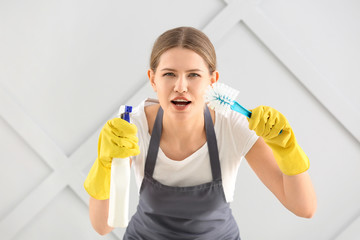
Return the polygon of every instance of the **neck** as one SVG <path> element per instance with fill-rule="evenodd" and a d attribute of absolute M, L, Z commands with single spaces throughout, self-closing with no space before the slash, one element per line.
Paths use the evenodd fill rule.
<path fill-rule="evenodd" d="M 192 116 L 191 119 L 187 120 L 176 118 L 172 116 L 169 116 L 164 113 L 163 120 L 163 126 L 162 139 L 166 141 L 171 141 L 172 144 L 191 144 L 197 141 L 205 140 L 206 142 L 206 137 L 204 125 L 204 115 L 202 111 L 196 116 Z"/>

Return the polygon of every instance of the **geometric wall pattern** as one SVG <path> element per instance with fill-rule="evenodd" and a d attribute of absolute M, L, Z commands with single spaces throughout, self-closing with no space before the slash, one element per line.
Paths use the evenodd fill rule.
<path fill-rule="evenodd" d="M 156 28 L 156 34 L 151 35 L 152 40 L 165 29 L 181 25 L 192 25 L 201 29 L 209 36 L 218 51 L 220 78 L 241 90 L 241 101 L 244 106 L 254 106 L 265 102 L 269 105 L 281 107 L 293 124 L 299 140 L 310 157 L 312 165 L 310 171 L 318 196 L 318 211 L 313 219 L 300 219 L 285 210 L 271 195 L 248 168 L 245 161 L 239 171 L 237 190 L 232 208 L 244 239 L 275 239 L 331 239 L 356 239 L 360 232 L 360 200 L 358 172 L 360 168 L 360 99 L 354 94 L 360 87 L 357 80 L 347 82 L 348 89 L 341 88 L 314 61 L 307 52 L 299 47 L 299 42 L 285 33 L 273 13 L 277 11 L 281 15 L 281 6 L 286 6 L 290 14 L 290 3 L 279 0 L 269 1 L 249 0 L 205 1 L 193 3 L 199 16 L 186 13 L 192 1 L 184 1 L 176 6 L 168 6 L 166 1 L 156 1 L 144 8 L 156 13 L 152 18 L 159 18 L 159 23 L 164 23 L 162 27 L 142 26 L 141 30 L 150 32 L 151 27 Z M 0 128 L 6 139 L 1 139 L 1 185 L 4 190 L 1 201 L 3 206 L 0 213 L 0 239 L 98 239 L 87 218 L 88 195 L 83 188 L 84 179 L 96 155 L 98 136 L 104 122 L 115 115 L 120 104 L 127 103 L 135 105 L 145 98 L 153 95 L 144 75 L 139 76 L 132 84 L 125 79 L 120 80 L 122 85 L 130 84 L 126 90 L 120 90 L 121 94 L 111 93 L 115 98 L 97 120 L 96 126 L 88 126 L 81 135 L 82 141 L 72 142 L 72 148 L 57 140 L 46 124 L 35 117 L 36 106 L 30 109 L 15 88 L 28 87 L 34 92 L 34 99 L 40 95 L 48 96 L 30 83 L 50 84 L 45 76 L 39 83 L 29 77 L 29 82 L 15 70 L 7 70 L 18 61 L 5 48 L 8 43 L 4 34 L 0 50 L 6 58 L 1 57 L 0 108 Z M 169 25 L 164 20 L 156 8 L 171 12 L 176 7 L 181 8 L 183 21 L 175 21 Z M 105 90 L 98 89 L 93 83 L 84 82 L 93 86 L 89 93 L 79 92 L 80 96 L 94 95 L 94 101 L 105 103 L 110 98 Z M 86 111 L 91 111 L 90 106 L 84 106 L 83 118 L 70 119 L 79 126 L 85 125 L 88 118 Z M 137 200 L 136 187 L 132 178 L 131 212 L 135 211 Z M 103 239 L 122 239 L 123 229 L 117 229 Z M 295 1 L 294 5 L 321 7 L 320 2 Z M 276 80 L 259 79 L 261 70 L 273 73 Z M 0 26 L 6 33 L 19 34 L 5 27 L 12 24 L 3 20 Z M 75 13 L 71 19 L 61 16 L 65 23 L 80 22 Z M 20 5 L 9 6 L 2 2 L 3 10 L 21 9 Z M 133 39 L 149 47 L 149 38 Z M 145 69 L 145 64 L 134 62 L 134 70 Z M 54 96 L 59 101 L 72 104 L 65 96 Z M 237 75 L 253 80 L 248 82 L 241 82 L 235 79 Z M 121 3 L 108 2 L 123 13 Z M 353 4 L 354 9 L 360 10 L 359 4 L 345 0 L 344 4 Z M 134 59 L 143 57 L 144 52 L 138 53 L 134 50 Z M 74 89 L 68 83 L 63 82 L 64 89 Z M 101 8 L 98 18 L 107 18 Z M 360 55 L 359 46 L 355 51 L 353 59 Z M 3 18 L 9 20 L 12 12 L 8 11 Z M 46 3 L 34 2 L 34 9 Z M 95 102 L 90 105 L 95 109 L 102 109 Z M 68 49 L 52 46 L 62 52 Z M 124 76 L 130 77 L 132 72 L 124 72 Z M 10 82 L 13 78 L 26 80 Z M 198 16 L 202 22 L 194 24 Z M 50 227 L 51 231 L 45 231 L 44 226 Z M 69 226 L 77 230 L 68 232 Z M 307 21 L 305 16 L 297 21 Z M 86 5 L 87 3 L 79 1 L 75 3 Z M 353 36 L 359 38 L 359 30 Z M 241 55 L 253 57 L 243 59 Z M 76 95 L 70 91 L 68 97 Z M 106 66 L 102 66 L 101 71 L 105 71 Z M 259 82 L 264 87 L 259 90 Z M 101 49 L 107 51 L 105 44 Z M 78 5 L 73 9 L 81 9 Z M 92 26 L 97 25 L 95 19 Z M 104 25 L 98 29 L 109 27 Z M 150 4 L 143 1 L 142 5 Z M 15 202 L 13 195 L 18 197 Z"/>

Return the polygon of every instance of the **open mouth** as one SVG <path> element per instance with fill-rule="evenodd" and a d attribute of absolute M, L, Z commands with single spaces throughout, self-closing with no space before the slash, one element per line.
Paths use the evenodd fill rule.
<path fill-rule="evenodd" d="M 176 99 L 178 100 L 174 100 L 170 101 L 175 105 L 178 106 L 185 106 L 191 103 L 191 101 L 189 101 L 181 99 Z"/>

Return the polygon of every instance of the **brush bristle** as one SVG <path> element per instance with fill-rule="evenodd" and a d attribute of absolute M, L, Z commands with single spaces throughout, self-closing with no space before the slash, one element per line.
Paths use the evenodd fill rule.
<path fill-rule="evenodd" d="M 230 108 L 239 93 L 240 92 L 222 83 L 217 82 L 208 87 L 208 88 L 205 94 L 205 101 L 208 102 L 208 106 L 212 109 L 223 114 L 226 114 Z"/>

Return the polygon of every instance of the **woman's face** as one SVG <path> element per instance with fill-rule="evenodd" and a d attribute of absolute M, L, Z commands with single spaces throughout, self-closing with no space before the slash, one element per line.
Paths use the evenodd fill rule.
<path fill-rule="evenodd" d="M 202 57 L 193 51 L 188 49 L 177 47 L 168 50 L 161 55 L 159 63 L 155 73 L 151 69 L 147 72 L 153 89 L 157 92 L 158 98 L 162 107 L 167 114 L 175 115 L 176 119 L 183 119 L 203 112 L 204 104 L 204 94 L 207 87 L 218 80 L 218 72 L 216 71 L 211 74 L 210 75 L 208 66 Z"/>

